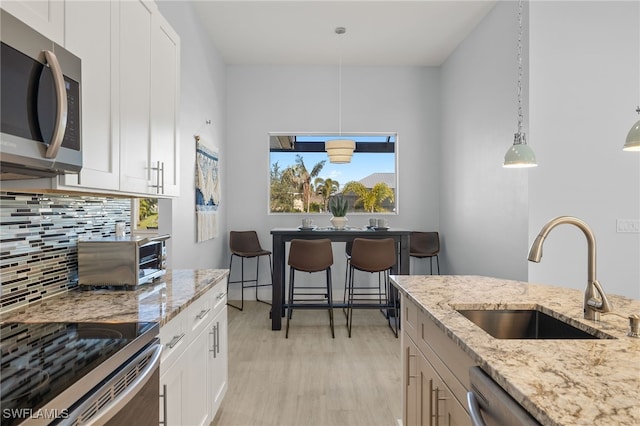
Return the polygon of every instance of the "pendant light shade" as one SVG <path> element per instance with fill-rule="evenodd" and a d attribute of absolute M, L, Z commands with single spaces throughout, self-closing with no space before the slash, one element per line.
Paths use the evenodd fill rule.
<path fill-rule="evenodd" d="M 356 145 L 354 140 L 344 139 L 337 139 L 333 140 L 329 140 L 325 142 L 325 150 L 328 155 L 330 163 L 337 164 L 343 164 L 350 163 Z M 342 116 L 341 99 L 342 77 L 342 61 L 340 57 L 338 71 L 338 122 L 339 134 L 342 135 Z M 334 30 L 336 34 L 341 35 L 345 34 L 346 28 L 342 27 L 338 27 Z"/>
<path fill-rule="evenodd" d="M 518 75 L 517 82 L 517 100 L 518 108 L 517 113 L 518 117 L 517 128 L 517 132 L 514 136 L 514 142 L 505 155 L 503 167 L 508 168 L 524 168 L 537 166 L 536 157 L 531 147 L 527 145 L 525 134 L 522 130 L 523 126 L 524 117 L 522 105 L 522 78 L 523 74 L 522 57 L 522 37 L 523 33 L 522 24 L 522 18 L 523 2 L 520 0 L 518 10 L 518 22 L 519 30 L 517 44 Z"/>
<path fill-rule="evenodd" d="M 535 155 L 530 146 L 526 144 L 524 133 L 516 133 L 514 136 L 514 144 L 509 149 L 505 155 L 503 167 L 508 168 L 517 168 L 536 167 L 537 165 Z"/>
<path fill-rule="evenodd" d="M 350 163 L 353 152 L 355 148 L 355 141 L 346 139 L 337 139 L 335 140 L 330 140 L 325 142 L 325 151 L 327 152 L 330 162 L 336 164 L 341 164 Z"/>
<path fill-rule="evenodd" d="M 640 120 L 638 120 L 632 127 L 627 136 L 626 141 L 623 147 L 623 151 L 640 151 Z M 640 106 L 636 111 L 640 114 Z"/>

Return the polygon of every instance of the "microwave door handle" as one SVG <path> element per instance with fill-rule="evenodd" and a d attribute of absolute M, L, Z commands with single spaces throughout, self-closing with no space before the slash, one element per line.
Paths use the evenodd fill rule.
<path fill-rule="evenodd" d="M 60 147 L 61 147 L 66 129 L 67 119 L 67 97 L 63 73 L 56 56 L 52 51 L 46 50 L 43 51 L 47 62 L 52 72 L 56 95 L 56 117 L 53 135 L 51 142 L 47 148 L 45 155 L 46 158 L 56 158 Z"/>

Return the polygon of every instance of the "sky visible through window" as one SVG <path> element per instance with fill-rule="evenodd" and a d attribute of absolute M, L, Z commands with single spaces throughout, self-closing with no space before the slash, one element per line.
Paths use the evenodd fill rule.
<path fill-rule="evenodd" d="M 358 181 L 368 176 L 373 173 L 395 173 L 395 158 L 394 154 L 388 153 L 383 154 L 377 153 L 362 153 L 354 152 L 351 163 L 343 164 L 330 164 L 327 154 L 323 152 L 319 153 L 304 152 L 299 154 L 303 157 L 306 168 L 310 171 L 314 165 L 323 160 L 327 160 L 319 176 L 323 179 L 331 178 L 330 179 L 339 181 L 341 187 L 346 183 L 350 181 Z M 271 152 L 271 166 L 277 161 L 281 170 L 291 166 L 295 165 L 295 153 Z"/>

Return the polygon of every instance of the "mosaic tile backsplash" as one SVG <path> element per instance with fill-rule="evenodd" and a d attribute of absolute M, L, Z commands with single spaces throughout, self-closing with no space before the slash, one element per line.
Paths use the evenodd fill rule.
<path fill-rule="evenodd" d="M 77 240 L 81 237 L 107 237 L 115 235 L 115 223 L 125 221 L 127 234 L 130 230 L 131 214 L 131 201 L 127 199 L 50 194 L 29 194 L 6 192 L 0 192 L 0 313 L 68 290 L 77 286 Z"/>

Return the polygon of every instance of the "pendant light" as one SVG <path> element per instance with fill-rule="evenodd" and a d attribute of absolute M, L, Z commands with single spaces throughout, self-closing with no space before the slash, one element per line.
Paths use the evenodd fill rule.
<path fill-rule="evenodd" d="M 519 28 L 517 48 L 518 68 L 517 90 L 518 116 L 517 133 L 514 134 L 514 142 L 505 155 L 503 167 L 508 168 L 517 168 L 536 167 L 537 165 L 535 154 L 529 145 L 527 145 L 525 133 L 522 131 L 523 123 L 522 94 L 522 77 L 523 73 L 522 58 L 522 37 L 523 33 L 522 24 L 522 19 L 523 1 L 519 0 L 518 19 Z"/>
<path fill-rule="evenodd" d="M 623 151 L 640 151 L 640 120 L 638 120 L 632 127 L 627 136 L 626 141 L 623 147 Z M 638 106 L 636 110 L 637 113 L 640 114 L 640 106 Z"/>
<path fill-rule="evenodd" d="M 354 140 L 340 138 L 340 139 L 329 140 L 325 142 L 325 150 L 329 157 L 330 162 L 336 164 L 343 164 L 350 163 L 356 145 Z M 339 65 L 338 88 L 338 101 L 339 99 L 338 114 L 339 134 L 341 137 L 341 98 L 342 76 L 342 60 L 340 55 Z M 334 30 L 336 34 L 341 35 L 346 32 L 346 28 L 342 27 L 338 27 Z"/>
<path fill-rule="evenodd" d="M 625 151 L 640 151 L 640 120 L 638 120 L 632 127 L 628 133 L 623 149 Z M 638 64 L 639 76 L 640 74 L 640 55 L 638 60 Z M 640 115 L 640 106 L 639 104 L 635 111 Z M 639 24 L 640 22 L 640 4 L 639 6 Z M 638 40 L 639 44 L 639 50 L 640 48 L 640 36 Z M 640 99 L 640 85 L 639 87 L 639 101 Z"/>

